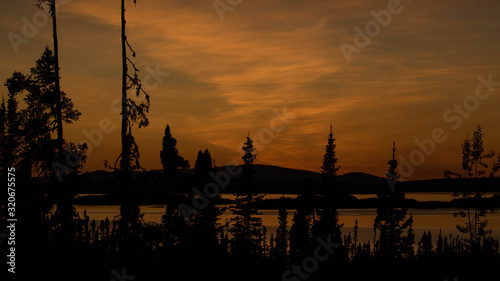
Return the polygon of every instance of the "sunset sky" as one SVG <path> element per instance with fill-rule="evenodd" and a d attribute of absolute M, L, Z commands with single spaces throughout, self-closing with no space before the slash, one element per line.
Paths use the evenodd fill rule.
<path fill-rule="evenodd" d="M 304 1 L 292 0 L 243 0 L 220 18 L 212 1 L 138 0 L 135 8 L 132 0 L 126 0 L 127 36 L 137 55 L 135 61 L 151 98 L 150 126 L 133 132 L 140 148 L 142 165 L 147 169 L 161 169 L 159 154 L 166 123 L 170 125 L 181 155 L 194 164 L 198 150 L 208 148 L 219 167 L 233 160 L 241 162 L 240 149 L 248 131 L 258 145 L 256 163 L 315 171 L 319 172 L 331 123 L 333 128 L 341 174 L 349 172 L 365 172 L 380 176 L 387 170 L 393 140 L 398 148 L 396 155 L 409 159 L 411 152 L 419 149 L 415 141 L 431 138 L 434 128 L 441 128 L 448 137 L 406 178 L 421 179 L 442 177 L 443 169 L 460 170 L 462 141 L 479 123 L 484 129 L 486 150 L 500 151 L 500 83 L 489 97 L 479 100 L 474 95 L 480 76 L 500 82 L 500 2 L 496 0 L 464 1 L 403 0 L 399 5 L 393 0 Z M 113 162 L 120 153 L 120 117 L 114 102 L 121 97 L 120 0 L 61 0 L 58 22 L 61 76 L 61 86 L 82 113 L 79 123 L 65 126 L 65 138 L 71 142 L 90 141 L 84 132 L 99 129 L 100 120 L 108 117 L 116 128 L 112 132 L 103 134 L 102 143 L 92 145 L 85 170 L 104 169 L 104 159 Z M 7 0 L 1 11 L 0 80 L 5 81 L 14 71 L 29 72 L 47 44 L 52 48 L 52 25 L 39 16 L 37 31 L 24 27 L 30 37 L 16 47 L 11 44 L 12 32 L 23 37 L 23 26 L 41 13 L 32 0 Z M 370 11 L 386 10 L 392 2 L 400 13 L 393 13 L 389 22 L 374 36 L 347 61 L 339 45 L 343 42 L 355 47 L 356 26 L 365 32 L 365 25 L 375 20 Z M 454 112 L 454 104 L 463 104 L 464 100 L 470 103 L 463 108 L 465 118 Z M 285 109 L 290 123 L 284 124 L 275 117 Z M 483 87 L 480 92 L 484 98 L 489 88 Z M 0 93 L 6 98 L 7 90 L 4 86 Z M 442 117 L 449 109 L 448 122 Z M 272 132 L 278 127 L 282 132 Z"/>

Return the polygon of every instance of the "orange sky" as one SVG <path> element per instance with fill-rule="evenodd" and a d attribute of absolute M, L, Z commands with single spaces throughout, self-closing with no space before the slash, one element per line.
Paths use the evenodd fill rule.
<path fill-rule="evenodd" d="M 241 161 L 239 151 L 248 131 L 260 145 L 256 163 L 319 171 L 331 122 L 334 129 L 341 174 L 356 171 L 382 176 L 387 167 L 393 139 L 398 145 L 397 155 L 409 159 L 411 153 L 419 149 L 415 141 L 430 138 L 434 129 L 441 128 L 448 138 L 408 174 L 407 179 L 437 178 L 447 169 L 460 170 L 460 142 L 480 123 L 484 129 L 486 149 L 500 151 L 500 131 L 498 127 L 500 99 L 500 86 L 482 101 L 474 97 L 479 75 L 500 82 L 500 2 L 493 0 L 471 1 L 401 1 L 350 1 L 245 0 L 225 13 L 222 22 L 211 1 L 175 1 L 139 0 L 135 9 L 131 0 L 127 4 L 128 38 L 137 53 L 136 61 L 151 97 L 150 127 L 134 131 L 140 147 L 142 165 L 147 169 L 161 169 L 159 154 L 165 125 L 170 124 L 180 152 L 193 165 L 198 150 L 208 148 L 219 167 L 232 160 Z M 120 97 L 121 78 L 119 1 L 89 1 L 60 0 L 59 24 L 61 86 L 82 113 L 80 122 L 65 127 L 65 138 L 71 142 L 90 141 L 87 132 L 96 132 L 102 119 L 109 120 L 116 129 L 102 135 L 102 142 L 93 144 L 85 170 L 104 169 L 103 160 L 114 161 L 120 152 L 119 137 L 120 116 L 113 108 L 114 101 Z M 2 10 L 0 80 L 4 81 L 15 71 L 28 72 L 42 53 L 45 45 L 51 45 L 51 23 L 45 24 L 33 1 L 9 0 Z M 375 18 L 369 13 L 388 9 L 388 4 L 393 6 L 390 22 L 372 37 L 368 43 L 351 56 L 349 64 L 339 46 L 342 42 L 355 46 L 355 26 L 363 30 Z M 23 31 L 30 37 L 16 47 L 11 44 L 8 33 L 23 36 Z M 275 116 L 286 108 L 290 123 L 283 125 Z M 461 104 L 468 101 L 463 117 L 454 112 L 454 104 Z M 34 14 L 39 26 L 36 31 L 25 27 L 27 21 L 33 22 Z M 442 116 L 449 109 L 453 110 L 446 121 Z M 488 90 L 485 86 L 480 92 L 485 96 Z M 0 92 L 6 97 L 6 87 Z M 161 75 L 154 76 L 156 68 Z"/>

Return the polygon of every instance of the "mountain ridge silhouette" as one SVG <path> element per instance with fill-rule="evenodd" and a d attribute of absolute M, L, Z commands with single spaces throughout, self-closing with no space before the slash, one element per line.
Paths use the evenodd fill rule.
<path fill-rule="evenodd" d="M 271 165 L 255 165 L 255 178 L 259 191 L 263 193 L 288 193 L 292 194 L 299 193 L 299 187 L 307 179 L 311 180 L 308 183 L 317 193 L 321 184 L 321 173 L 312 171 L 289 168 Z M 451 192 L 474 189 L 474 186 L 481 186 L 480 191 L 489 191 L 500 192 L 500 178 L 462 179 L 454 178 L 450 179 L 445 178 L 433 179 L 407 181 L 396 184 L 406 192 Z M 349 193 L 377 193 L 386 189 L 387 185 L 385 178 L 362 172 L 349 172 L 336 177 L 337 185 Z M 77 183 L 77 193 L 110 193 L 116 190 L 114 186 L 118 184 L 118 179 L 112 171 L 100 170 L 96 170 L 79 176 L 82 182 Z M 148 184 L 153 187 L 165 186 L 162 170 L 151 170 L 146 172 L 138 171 L 134 171 L 132 177 L 137 179 L 141 175 L 149 174 Z M 229 186 L 236 186 L 239 182 L 239 176 L 231 177 Z M 178 170 L 187 176 L 193 173 L 194 169 Z M 227 166 L 216 167 L 215 173 L 222 171 L 226 171 Z M 231 187 L 220 192 L 222 193 L 232 193 Z"/>

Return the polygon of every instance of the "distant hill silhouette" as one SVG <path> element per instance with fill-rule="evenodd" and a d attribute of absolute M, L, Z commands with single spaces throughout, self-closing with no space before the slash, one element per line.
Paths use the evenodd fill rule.
<path fill-rule="evenodd" d="M 255 165 L 256 172 L 255 177 L 260 192 L 267 193 L 298 193 L 298 187 L 305 178 L 311 180 L 313 184 L 312 188 L 316 190 L 321 183 L 321 174 L 317 172 L 282 167 L 270 165 Z M 111 193 L 117 191 L 118 180 L 113 172 L 102 170 L 97 170 L 80 176 L 81 182 L 77 184 L 76 188 L 78 193 Z M 338 184 L 352 191 L 357 192 L 360 187 L 364 189 L 372 189 L 378 186 L 379 188 L 384 179 L 369 174 L 356 172 L 357 173 L 348 173 L 337 177 Z M 162 185 L 162 174 L 161 170 L 148 171 L 155 178 L 150 180 L 150 185 Z M 231 178 L 230 187 L 222 192 L 231 192 L 231 188 L 238 184 L 239 180 L 238 176 Z M 191 169 L 180 171 L 186 174 L 190 174 L 194 171 Z M 217 167 L 217 171 L 225 171 L 227 167 Z M 134 172 L 133 177 L 135 178 L 143 172 Z"/>
<path fill-rule="evenodd" d="M 317 192 L 321 181 L 321 174 L 317 172 L 279 167 L 270 165 L 256 165 L 256 171 L 255 178 L 262 191 L 268 193 L 298 193 L 301 182 L 306 179 L 310 179 L 314 185 L 312 188 Z M 384 179 L 366 173 L 356 172 L 338 175 L 336 179 L 338 185 L 350 192 L 365 192 L 361 189 L 380 189 Z"/>
<path fill-rule="evenodd" d="M 255 165 L 256 175 L 255 173 L 256 182 L 260 192 L 265 193 L 298 193 L 300 185 L 304 179 L 310 179 L 313 184 L 312 188 L 317 192 L 321 182 L 321 174 L 318 172 L 287 168 L 270 165 Z M 404 190 L 402 191 L 421 192 L 448 192 L 468 190 L 486 191 L 493 191 L 500 192 L 500 178 L 494 179 L 439 179 L 408 181 L 397 184 Z M 376 193 L 388 187 L 384 178 L 361 172 L 352 172 L 337 176 L 337 184 L 349 193 Z M 76 188 L 78 193 L 111 193 L 117 191 L 118 178 L 111 171 L 97 170 L 80 176 L 81 182 L 77 184 Z M 165 188 L 162 180 L 163 176 L 161 170 L 148 171 L 149 175 L 148 187 L 156 190 Z M 236 187 L 239 181 L 238 177 L 231 178 L 229 187 L 221 191 L 224 193 L 234 191 L 230 189 Z M 136 178 L 144 172 L 133 172 L 133 178 Z M 225 171 L 227 166 L 217 167 L 217 171 Z M 191 174 L 193 170 L 182 170 L 183 173 Z M 474 188 L 480 185 L 480 190 Z"/>

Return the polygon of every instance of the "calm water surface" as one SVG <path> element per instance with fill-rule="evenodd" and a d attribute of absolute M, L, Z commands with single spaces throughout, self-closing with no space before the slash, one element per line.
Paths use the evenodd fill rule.
<path fill-rule="evenodd" d="M 466 218 L 454 217 L 452 214 L 460 209 L 408 209 L 408 217 L 411 212 L 414 221 L 413 226 L 417 242 L 425 230 L 432 232 L 434 244 L 437 240 L 440 228 L 445 236 L 451 234 L 454 236 L 461 234 L 456 229 L 457 224 L 463 224 Z M 373 223 L 376 216 L 376 209 L 338 209 L 340 223 L 344 225 L 342 229 L 342 234 L 352 234 L 356 219 L 358 221 L 359 231 L 359 240 L 364 242 L 373 241 Z M 89 218 L 97 221 L 104 220 L 107 216 L 110 220 L 119 214 L 119 205 L 75 205 L 77 212 L 82 214 L 85 209 Z M 144 220 L 147 222 L 153 222 L 160 223 L 162 215 L 165 213 L 165 205 L 141 205 L 141 213 L 144 213 Z M 422 201 L 448 201 L 453 198 L 450 193 L 408 193 L 405 197 Z M 278 210 L 261 210 L 261 217 L 268 232 L 268 237 L 275 232 L 278 225 Z M 500 240 L 500 213 L 487 215 L 488 225 L 493 231 L 492 236 Z M 234 217 L 230 211 L 226 211 L 221 217 L 220 222 L 224 223 Z M 288 210 L 288 227 L 292 225 L 293 214 L 295 210 Z M 268 194 L 265 198 L 279 198 L 283 195 L 273 194 Z M 357 195 L 358 198 L 367 198 L 374 195 Z M 225 198 L 231 198 L 232 195 L 224 195 Z M 292 198 L 296 195 L 284 195 L 288 197 Z M 461 237 L 466 237 L 462 233 Z"/>

